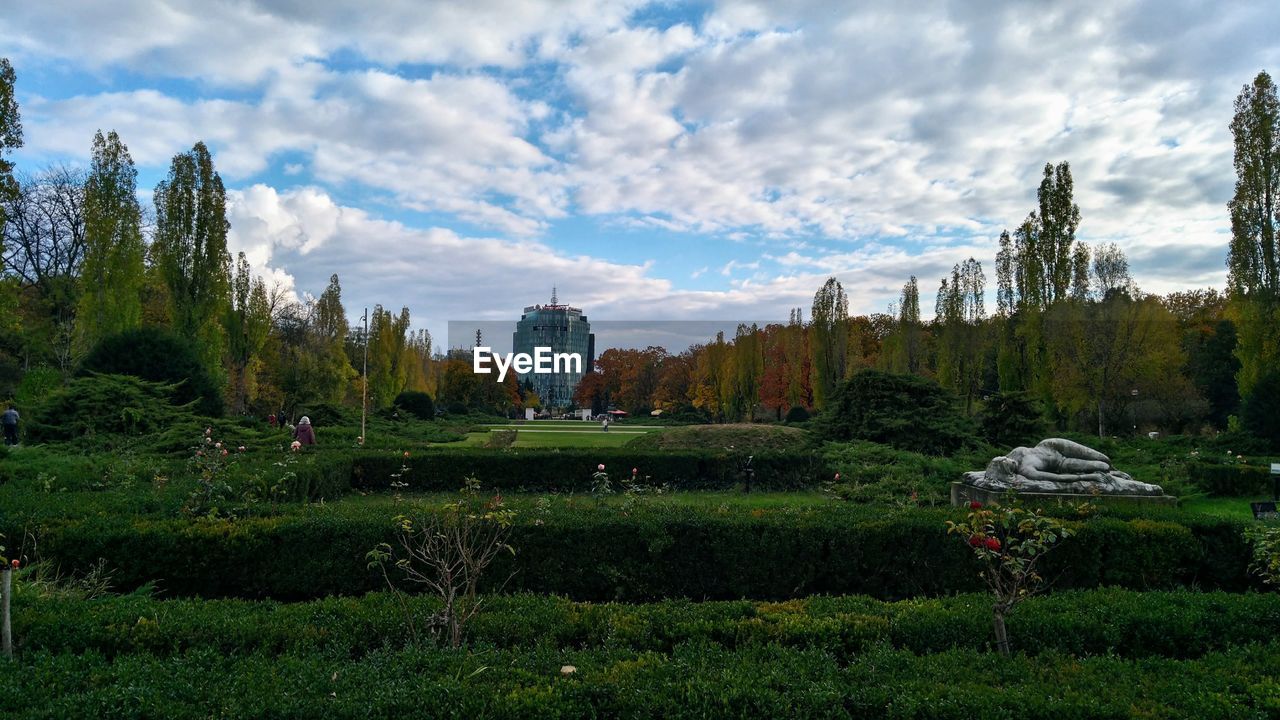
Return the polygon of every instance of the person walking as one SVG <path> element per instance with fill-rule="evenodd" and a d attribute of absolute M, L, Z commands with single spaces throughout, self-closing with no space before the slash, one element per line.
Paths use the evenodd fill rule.
<path fill-rule="evenodd" d="M 294 439 L 303 446 L 311 446 L 316 444 L 316 436 L 308 416 L 303 416 L 299 421 L 298 426 L 294 429 L 293 434 Z"/>
<path fill-rule="evenodd" d="M 605 415 L 602 420 L 602 431 L 607 433 L 609 427 L 610 421 L 609 416 Z"/>
<path fill-rule="evenodd" d="M 6 446 L 14 446 L 18 444 L 18 425 L 20 418 L 18 411 L 12 405 L 8 405 L 6 411 L 0 415 L 0 423 L 3 427 L 4 440 Z"/>

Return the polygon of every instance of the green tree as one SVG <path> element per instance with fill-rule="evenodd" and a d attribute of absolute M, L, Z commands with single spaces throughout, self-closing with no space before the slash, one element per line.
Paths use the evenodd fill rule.
<path fill-rule="evenodd" d="M 1238 334 L 1236 352 L 1241 364 L 1238 381 L 1241 398 L 1248 398 L 1260 377 L 1280 366 L 1280 335 L 1275 329 L 1280 323 L 1280 197 L 1280 105 L 1275 84 L 1266 72 L 1260 72 L 1250 85 L 1246 85 L 1236 99 L 1231 128 L 1234 140 L 1234 162 L 1237 178 L 1234 195 L 1228 205 L 1231 214 L 1232 236 L 1228 257 L 1229 287 Z"/>
<path fill-rule="evenodd" d="M 136 197 L 136 170 L 128 150 L 114 130 L 104 136 L 99 130 L 93 140 L 92 165 L 85 187 L 85 250 L 80 280 L 81 288 L 77 319 L 78 341 L 83 348 L 91 348 L 104 337 L 140 326 L 142 316 L 141 293 L 144 280 L 144 245 L 141 226 L 141 210 Z"/>
<path fill-rule="evenodd" d="M 211 370 L 219 367 L 223 352 L 223 330 L 220 323 L 229 301 L 231 261 L 226 242 L 229 225 L 226 219 L 225 189 L 204 142 L 197 142 L 191 151 L 177 155 L 173 158 L 167 179 L 159 184 L 155 191 L 156 221 L 153 258 L 168 290 L 173 328 L 180 333 L 197 341 L 202 359 Z"/>
<path fill-rule="evenodd" d="M 16 74 L 8 58 L 0 57 L 0 202 L 17 191 L 16 182 L 13 176 L 13 164 L 5 157 L 13 150 L 23 145 L 23 132 L 18 104 L 15 96 Z M 0 231 L 3 231 L 5 223 L 5 212 L 3 204 L 0 204 Z"/>
<path fill-rule="evenodd" d="M 229 390 L 233 411 L 247 414 L 250 403 L 257 397 L 257 376 L 261 363 L 260 354 L 267 340 L 271 327 L 271 317 L 268 297 L 263 280 L 252 278 L 250 266 L 242 251 L 238 256 L 231 287 L 231 299 L 224 322 L 228 342 Z"/>
<path fill-rule="evenodd" d="M 882 361 L 885 368 L 892 372 L 918 374 L 923 367 L 924 353 L 923 329 L 921 324 L 918 282 L 916 276 L 911 276 L 903 288 L 899 303 L 896 327 L 890 337 L 886 338 L 884 355 Z"/>
<path fill-rule="evenodd" d="M 830 277 L 815 295 L 811 311 L 810 344 L 813 401 L 816 407 L 821 408 L 832 398 L 845 374 L 847 336 L 848 300 L 838 279 Z"/>
<path fill-rule="evenodd" d="M 972 258 L 954 266 L 950 280 L 944 278 L 941 282 L 937 298 L 935 324 L 938 328 L 938 377 L 940 384 L 965 396 L 965 413 L 971 413 L 973 398 L 981 389 L 986 349 L 985 336 L 985 275 L 979 262 Z"/>
<path fill-rule="evenodd" d="M 1181 377 L 1180 370 L 1185 362 L 1175 320 L 1158 300 L 1152 297 L 1133 298 L 1126 292 L 1115 292 L 1105 299 L 1081 302 L 1065 301 L 1054 306 L 1046 316 L 1045 329 L 1048 348 L 1049 373 L 1055 400 L 1062 411 L 1072 414 L 1087 412 L 1096 415 L 1098 436 L 1105 436 L 1108 419 L 1119 418 L 1132 390 L 1145 387 L 1149 390 Z"/>

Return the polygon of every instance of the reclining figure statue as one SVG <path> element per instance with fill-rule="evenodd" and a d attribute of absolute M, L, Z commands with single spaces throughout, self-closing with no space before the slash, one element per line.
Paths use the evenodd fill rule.
<path fill-rule="evenodd" d="M 1034 448 L 1018 447 L 1003 456 L 995 457 L 984 471 L 965 473 L 965 482 L 976 487 L 993 490 L 1008 490 L 1036 493 L 1146 495 L 1160 496 L 1164 493 L 1160 486 L 1136 481 L 1128 474 L 1113 469 L 1107 456 L 1084 445 L 1063 438 L 1051 438 L 1042 441 Z"/>

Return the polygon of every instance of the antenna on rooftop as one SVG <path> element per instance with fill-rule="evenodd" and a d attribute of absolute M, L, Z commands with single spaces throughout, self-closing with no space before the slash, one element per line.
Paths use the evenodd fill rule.
<path fill-rule="evenodd" d="M 556 286 L 553 286 L 553 291 L 551 299 L 551 304 L 554 305 L 558 304 L 557 291 Z"/>
<path fill-rule="evenodd" d="M 481 329 L 477 328 L 476 333 L 475 347 L 480 347 L 482 344 L 482 334 Z"/>

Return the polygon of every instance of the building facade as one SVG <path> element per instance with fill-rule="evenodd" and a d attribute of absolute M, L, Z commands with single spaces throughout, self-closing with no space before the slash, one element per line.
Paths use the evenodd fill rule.
<path fill-rule="evenodd" d="M 582 360 L 581 369 L 549 373 L 526 373 L 519 376 L 522 383 L 528 381 L 541 400 L 544 408 L 568 408 L 573 406 L 573 395 L 584 374 L 592 369 L 594 362 L 595 339 L 586 316 L 581 309 L 559 303 L 554 289 L 550 304 L 529 306 L 525 308 L 513 334 L 513 352 L 533 355 L 538 347 L 551 348 L 551 353 L 576 353 Z"/>

